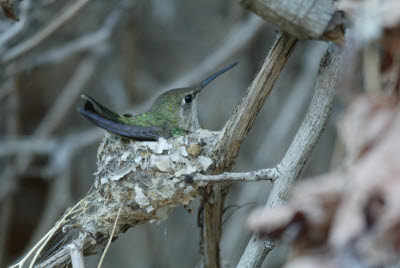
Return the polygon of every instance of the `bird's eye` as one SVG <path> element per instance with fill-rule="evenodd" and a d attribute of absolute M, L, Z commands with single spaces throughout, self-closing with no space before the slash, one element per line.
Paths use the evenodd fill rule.
<path fill-rule="evenodd" d="M 186 95 L 184 99 L 185 99 L 185 103 L 191 103 L 192 101 L 192 95 L 188 94 L 190 95 Z"/>

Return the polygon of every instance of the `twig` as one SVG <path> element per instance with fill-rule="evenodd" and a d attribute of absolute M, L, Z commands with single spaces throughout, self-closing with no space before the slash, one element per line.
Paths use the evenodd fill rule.
<path fill-rule="evenodd" d="M 274 181 L 272 189 L 266 207 L 275 207 L 283 204 L 290 189 L 296 179 L 300 176 L 305 164 L 312 152 L 327 123 L 334 100 L 336 80 L 342 57 L 342 50 L 336 44 L 330 44 L 330 47 L 321 61 L 314 95 L 308 112 L 301 126 L 282 160 L 277 166 L 279 173 L 278 178 Z M 266 256 L 273 247 L 273 244 L 262 239 L 256 234 L 253 234 L 237 266 L 239 268 L 252 268 L 261 266 Z"/>
<path fill-rule="evenodd" d="M 235 113 L 227 123 L 222 131 L 216 144 L 216 154 L 218 154 L 218 160 L 215 172 L 218 173 L 231 170 L 237 157 L 240 146 L 251 127 L 258 113 L 265 101 L 296 44 L 296 38 L 284 33 L 278 34 L 275 42 L 258 72 L 248 89 L 246 94 L 236 110 Z M 219 252 L 219 243 L 222 231 L 222 213 L 227 190 L 227 185 L 218 184 L 208 191 L 213 193 L 213 196 L 207 196 L 204 200 L 204 232 L 205 242 L 203 255 L 206 267 L 220 267 Z"/>
<path fill-rule="evenodd" d="M 123 204 L 122 203 L 118 211 L 114 224 L 113 228 L 111 233 L 107 244 L 104 250 L 100 260 L 98 264 L 97 268 L 101 268 L 102 263 L 107 252 L 114 236 L 114 235 L 116 228 L 117 224 Z"/>
<path fill-rule="evenodd" d="M 193 180 L 199 182 L 211 183 L 234 182 L 255 182 L 265 180 L 274 180 L 277 176 L 276 169 L 262 169 L 260 170 L 241 173 L 225 173 L 217 175 L 203 175 L 195 177 Z"/>
<path fill-rule="evenodd" d="M 227 215 L 223 221 L 223 225 L 227 222 L 232 215 L 240 209 L 246 206 L 250 205 L 254 205 L 257 203 L 255 202 L 250 202 L 245 204 L 238 206 L 240 205 L 232 205 L 228 207 L 227 207 L 224 209 L 224 213 L 226 213 L 228 209 L 233 208 L 234 208 L 234 210 L 230 212 L 231 213 Z"/>
<path fill-rule="evenodd" d="M 81 11 L 91 0 L 78 0 L 67 8 L 63 10 L 56 16 L 55 15 L 55 20 L 46 26 L 41 30 L 27 40 L 12 48 L 3 55 L 1 59 L 1 64 L 4 64 L 16 59 L 28 52 L 50 36 L 55 32 L 67 22 Z"/>
<path fill-rule="evenodd" d="M 72 265 L 73 268 L 83 268 L 86 266 L 84 265 L 83 248 L 84 242 L 87 234 L 83 232 L 80 232 L 78 239 L 77 239 L 72 243 L 68 246 L 70 250 L 71 259 Z"/>

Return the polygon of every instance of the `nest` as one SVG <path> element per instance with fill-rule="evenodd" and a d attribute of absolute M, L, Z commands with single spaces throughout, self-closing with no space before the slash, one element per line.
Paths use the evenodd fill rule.
<path fill-rule="evenodd" d="M 165 220 L 173 208 L 187 205 L 196 198 L 202 185 L 193 181 L 194 176 L 206 173 L 216 163 L 212 156 L 215 140 L 219 133 L 201 129 L 191 134 L 167 140 L 162 138 L 155 142 L 139 142 L 108 134 L 104 136 L 98 149 L 97 160 L 98 169 L 95 175 L 94 191 L 82 203 L 83 213 L 79 213 L 73 226 L 79 226 L 80 230 L 90 234 L 98 241 L 102 237 L 109 237 L 110 227 L 114 224 L 119 210 L 118 224 L 115 234 L 126 231 L 129 227 L 150 222 Z"/>

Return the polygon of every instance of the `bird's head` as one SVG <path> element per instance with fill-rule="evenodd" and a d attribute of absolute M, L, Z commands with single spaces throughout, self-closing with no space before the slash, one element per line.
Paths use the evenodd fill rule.
<path fill-rule="evenodd" d="M 189 131 L 194 131 L 200 127 L 198 119 L 197 109 L 196 106 L 199 93 L 213 80 L 217 77 L 235 66 L 239 63 L 237 62 L 212 75 L 200 83 L 187 88 L 182 88 L 172 89 L 164 93 L 157 98 L 151 106 L 150 111 L 157 113 L 177 122 L 180 128 Z"/>

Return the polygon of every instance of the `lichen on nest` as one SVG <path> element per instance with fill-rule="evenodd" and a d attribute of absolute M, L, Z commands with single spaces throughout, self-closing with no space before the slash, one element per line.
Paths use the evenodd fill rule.
<path fill-rule="evenodd" d="M 86 212 L 79 217 L 80 228 L 93 234 L 104 231 L 109 229 L 110 223 L 114 222 L 118 210 L 121 209 L 119 223 L 120 229 L 124 226 L 132 226 L 149 222 L 165 220 L 172 209 L 179 206 L 188 205 L 198 194 L 198 189 L 203 185 L 193 182 L 192 178 L 197 175 L 206 173 L 216 161 L 212 157 L 212 151 L 218 132 L 201 129 L 191 134 L 166 140 L 162 138 L 155 142 L 139 142 L 108 134 L 103 137 L 98 150 L 97 159 L 98 170 L 95 174 L 94 195 L 86 200 L 84 205 Z"/>

